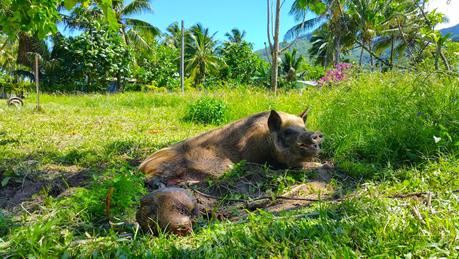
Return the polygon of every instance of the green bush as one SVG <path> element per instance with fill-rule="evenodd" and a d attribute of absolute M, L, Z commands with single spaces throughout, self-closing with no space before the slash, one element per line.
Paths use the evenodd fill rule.
<path fill-rule="evenodd" d="M 195 102 L 191 104 L 187 107 L 186 116 L 185 114 L 184 120 L 194 122 L 206 124 L 220 124 L 224 122 L 226 118 L 226 115 L 228 111 L 227 105 L 221 100 L 209 97 L 202 97 Z"/>

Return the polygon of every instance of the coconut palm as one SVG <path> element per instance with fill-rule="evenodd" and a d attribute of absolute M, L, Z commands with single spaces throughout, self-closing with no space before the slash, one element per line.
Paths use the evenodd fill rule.
<path fill-rule="evenodd" d="M 301 55 L 297 56 L 297 49 L 293 49 L 292 52 L 285 52 L 283 57 L 282 59 L 281 68 L 281 72 L 285 75 L 288 82 L 292 82 L 296 80 L 297 74 L 298 73 L 300 72 L 304 59 Z"/>
<path fill-rule="evenodd" d="M 120 32 L 127 46 L 128 45 L 133 44 L 137 46 L 145 47 L 149 48 L 149 42 L 145 37 L 152 37 L 156 36 L 160 34 L 160 30 L 156 27 L 147 22 L 138 19 L 132 18 L 132 16 L 144 13 L 152 12 L 152 8 L 148 0 L 134 0 L 125 6 L 125 1 L 121 0 L 112 0 L 112 7 L 115 12 L 116 19 L 120 27 Z"/>
<path fill-rule="evenodd" d="M 380 55 L 389 49 L 389 62 L 390 66 L 393 66 L 395 55 L 402 57 L 406 55 L 410 57 L 414 57 L 423 52 L 423 50 L 426 46 L 422 39 L 423 37 L 420 32 L 425 22 L 424 18 L 416 4 L 411 1 L 396 1 L 397 5 L 392 5 L 384 10 L 385 21 L 381 24 L 381 28 L 378 32 L 378 36 L 374 42 L 374 49 L 376 54 Z"/>
<path fill-rule="evenodd" d="M 286 32 L 285 39 L 290 40 L 303 35 L 320 29 L 327 24 L 326 28 L 334 35 L 328 45 L 328 46 L 334 46 L 333 59 L 334 64 L 339 63 L 340 59 L 340 55 L 343 49 L 345 50 L 351 46 L 353 42 L 350 40 L 350 36 L 353 35 L 350 16 L 345 11 L 346 8 L 344 0 L 318 0 L 314 1 L 308 0 L 295 0 L 291 7 L 290 14 L 294 15 L 295 19 L 299 23 Z M 310 19 L 306 19 L 309 12 L 313 12 L 317 16 Z"/>
<path fill-rule="evenodd" d="M 247 32 L 243 31 L 238 30 L 240 29 L 234 28 L 230 31 L 232 32 L 225 33 L 225 36 L 228 38 L 229 42 L 233 43 L 240 44 L 242 43 Z"/>
<path fill-rule="evenodd" d="M 123 39 L 126 45 L 143 48 L 150 48 L 150 43 L 152 39 L 160 34 L 160 30 L 149 23 L 132 17 L 134 15 L 152 12 L 152 7 L 148 0 L 134 0 L 126 5 L 124 0 L 112 0 L 112 7 L 115 18 L 120 27 L 119 32 Z M 89 30 L 93 29 L 93 25 L 92 20 L 102 18 L 104 14 L 99 7 L 93 5 L 87 8 L 81 7 L 75 7 L 69 15 L 63 14 L 62 20 L 67 28 L 71 30 Z"/>
<path fill-rule="evenodd" d="M 166 28 L 167 33 L 165 37 L 164 44 L 165 44 L 170 47 L 176 48 L 180 48 L 181 44 L 181 27 L 180 27 L 178 22 L 175 22 L 170 25 Z"/>
<path fill-rule="evenodd" d="M 376 36 L 378 23 L 379 25 L 384 18 L 383 15 L 383 9 L 386 5 L 382 4 L 377 0 L 350 0 L 348 4 L 349 12 L 354 22 L 355 27 L 356 31 L 356 38 L 362 43 L 359 61 L 359 65 L 361 65 L 363 59 L 364 45 L 366 45 L 368 50 L 372 51 L 373 47 L 373 41 Z M 370 54 L 370 62 L 372 68 L 374 65 L 374 59 Z"/>
<path fill-rule="evenodd" d="M 220 66 L 224 66 L 224 61 L 215 53 L 217 42 L 213 39 L 216 34 L 210 35 L 208 28 L 204 28 L 201 24 L 197 24 L 190 28 L 186 43 L 186 70 L 194 79 L 195 86 L 204 82 L 206 77 L 210 73 L 217 72 Z"/>
<path fill-rule="evenodd" d="M 333 43 L 333 34 L 324 26 L 317 30 L 313 33 L 310 39 L 310 41 L 312 44 L 311 48 L 308 51 L 311 59 L 315 60 L 315 63 L 326 67 L 333 62 L 333 54 L 334 50 Z"/>

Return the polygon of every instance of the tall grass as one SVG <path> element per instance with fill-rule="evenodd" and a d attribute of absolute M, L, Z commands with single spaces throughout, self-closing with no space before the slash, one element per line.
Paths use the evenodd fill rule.
<path fill-rule="evenodd" d="M 337 161 L 359 161 L 383 166 L 392 165 L 396 166 L 419 163 L 428 158 L 432 158 L 441 153 L 456 153 L 459 148 L 459 83 L 457 79 L 436 77 L 431 75 L 418 75 L 395 73 L 382 74 L 376 73 L 358 76 L 334 89 L 327 90 L 319 97 L 321 105 L 319 113 L 315 114 L 317 118 L 317 127 L 325 132 L 327 138 L 325 149 L 327 155 Z"/>

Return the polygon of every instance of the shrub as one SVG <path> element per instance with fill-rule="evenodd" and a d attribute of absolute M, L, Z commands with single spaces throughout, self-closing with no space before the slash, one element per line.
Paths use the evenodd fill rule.
<path fill-rule="evenodd" d="M 203 97 L 188 106 L 184 120 L 206 124 L 220 124 L 225 121 L 228 109 L 225 103 L 221 100 L 209 97 Z"/>
<path fill-rule="evenodd" d="M 305 63 L 304 68 L 305 74 L 304 79 L 307 80 L 318 80 L 323 77 L 325 73 L 325 69 L 321 66 L 317 65 L 312 65 L 308 63 Z"/>
<path fill-rule="evenodd" d="M 146 53 L 140 52 L 136 53 L 138 66 L 134 72 L 134 78 L 136 78 L 140 84 L 149 85 L 153 84 L 157 87 L 172 90 L 180 88 L 180 79 L 178 71 L 178 62 L 177 58 L 180 54 L 178 49 L 170 48 L 162 45 L 152 46 L 154 50 L 151 52 Z"/>

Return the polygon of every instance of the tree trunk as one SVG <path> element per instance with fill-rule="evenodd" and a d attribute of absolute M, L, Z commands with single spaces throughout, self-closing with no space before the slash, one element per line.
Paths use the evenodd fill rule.
<path fill-rule="evenodd" d="M 33 52 L 32 47 L 32 38 L 25 33 L 20 31 L 19 36 L 19 40 L 17 58 L 17 64 L 21 64 L 31 68 L 32 66 L 32 62 L 28 59 L 27 54 L 29 52 Z"/>
<path fill-rule="evenodd" d="M 185 45 L 184 36 L 185 32 L 184 27 L 184 20 L 182 20 L 181 23 L 181 50 L 180 69 L 181 87 L 181 91 L 183 95 L 184 93 L 184 55 L 184 51 Z"/>
<path fill-rule="evenodd" d="M 361 48 L 359 60 L 359 66 L 361 67 L 362 66 L 363 54 L 364 50 L 362 46 Z"/>
<path fill-rule="evenodd" d="M 446 57 L 440 49 L 440 56 L 447 70 L 447 71 L 451 71 L 451 68 L 446 58 Z"/>
<path fill-rule="evenodd" d="M 339 64 L 340 62 L 340 48 L 341 50 L 340 42 L 340 38 L 341 37 L 337 36 L 335 38 L 335 51 L 333 59 L 334 65 Z"/>
<path fill-rule="evenodd" d="M 437 42 L 436 46 L 435 61 L 434 66 L 435 64 L 435 70 L 439 70 L 439 59 L 441 51 L 441 45 Z"/>
<path fill-rule="evenodd" d="M 374 59 L 372 55 L 370 53 L 370 70 L 373 71 L 374 69 Z M 371 52 L 372 50 L 371 42 L 368 42 L 368 48 Z"/>
<path fill-rule="evenodd" d="M 116 85 L 117 89 L 116 90 L 117 92 L 122 90 L 121 76 L 119 71 L 118 73 L 117 71 L 116 80 Z"/>
<path fill-rule="evenodd" d="M 40 109 L 40 102 L 39 97 L 40 93 L 39 88 L 39 59 L 38 54 L 35 54 L 35 73 L 34 78 L 35 76 L 36 92 L 36 108 L 38 112 Z"/>
<path fill-rule="evenodd" d="M 394 35 L 391 35 L 391 43 L 390 58 L 390 63 L 391 69 L 393 68 L 393 64 L 394 52 Z"/>
<path fill-rule="evenodd" d="M 271 88 L 273 89 L 274 93 L 277 93 L 278 74 L 279 58 L 279 34 L 280 12 L 280 0 L 276 0 L 275 24 L 274 33 L 274 44 L 272 52 L 272 59 L 271 80 Z"/>
<path fill-rule="evenodd" d="M 127 47 L 128 45 L 129 47 L 129 41 L 126 34 L 126 29 L 122 24 L 121 26 L 121 33 L 124 41 Z"/>

